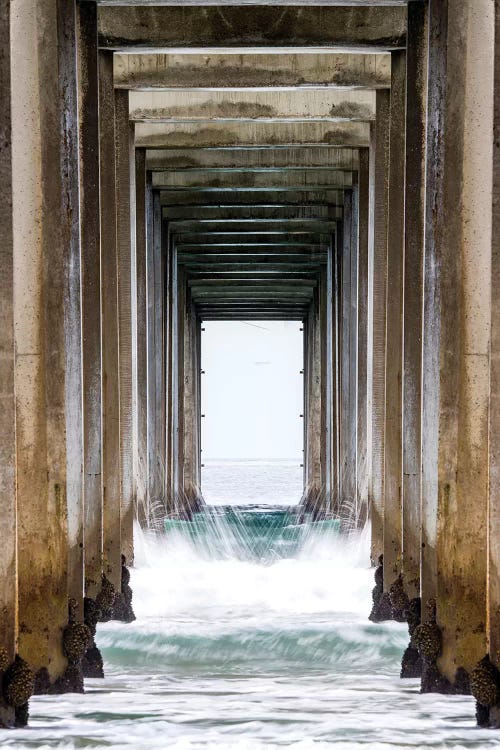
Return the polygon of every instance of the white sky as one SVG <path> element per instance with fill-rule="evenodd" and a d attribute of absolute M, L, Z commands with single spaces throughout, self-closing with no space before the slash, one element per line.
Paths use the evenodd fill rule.
<path fill-rule="evenodd" d="M 203 459 L 218 458 L 238 459 L 275 458 L 289 458 L 302 460 L 303 434 L 303 377 L 300 372 L 303 368 L 303 342 L 300 322 L 255 321 L 249 322 L 222 322 L 211 321 L 203 323 L 202 342 L 202 406 L 202 455 Z"/>

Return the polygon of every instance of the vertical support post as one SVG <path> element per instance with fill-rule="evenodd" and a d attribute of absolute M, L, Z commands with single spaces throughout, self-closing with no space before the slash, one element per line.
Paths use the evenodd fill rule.
<path fill-rule="evenodd" d="M 3 103 L 0 112 L 0 225 L 2 229 L 2 241 L 0 245 L 0 430 L 2 437 L 0 449 L 0 536 L 2 543 L 0 550 L 0 568 L 2 572 L 0 579 L 0 652 L 1 657 L 0 676 L 14 660 L 17 634 L 17 553 L 16 546 L 17 528 L 16 505 L 16 431 L 14 373 L 15 361 L 14 338 L 14 291 L 13 282 L 14 248 L 12 204 L 12 120 L 11 116 L 10 29 L 11 1 L 7 0 L 0 8 L 0 99 Z M 14 707 L 8 706 L 2 696 L 0 700 L 0 726 L 13 726 L 15 717 Z"/>
<path fill-rule="evenodd" d="M 75 3 L 61 2 L 33 6 L 28 0 L 20 0 L 11 10 L 12 80 L 16 81 L 16 96 L 12 98 L 13 136 L 12 144 L 13 186 L 15 381 L 16 400 L 19 616 L 19 653 L 37 674 L 37 692 L 82 690 L 81 671 L 66 675 L 67 660 L 63 651 L 63 631 L 68 621 L 68 575 L 67 438 L 65 428 L 69 395 L 72 399 L 78 391 L 77 353 L 72 349 L 74 338 L 69 331 L 76 311 L 75 280 L 78 276 L 79 238 L 75 233 L 78 213 L 76 147 L 71 135 L 77 132 L 75 108 Z M 73 537 L 80 521 L 72 517 L 70 523 Z M 43 90 L 55 92 L 54 97 L 42 97 Z M 75 357 L 68 368 L 68 356 Z"/>
<path fill-rule="evenodd" d="M 444 142 L 438 148 L 443 160 L 432 163 L 433 149 L 429 149 L 427 165 L 430 174 L 431 206 L 437 209 L 430 219 L 446 218 L 436 233 L 436 224 L 432 223 L 426 237 L 426 264 L 429 268 L 434 307 L 427 314 L 438 322 L 427 342 L 438 346 L 431 356 L 438 368 L 438 380 L 425 396 L 434 402 L 437 413 L 437 501 L 435 526 L 426 522 L 426 534 L 435 534 L 436 564 L 436 623 L 441 632 L 442 649 L 436 663 L 424 671 L 423 690 L 462 692 L 469 690 L 469 672 L 486 653 L 486 569 L 488 486 L 488 429 L 491 298 L 491 236 L 493 91 L 494 5 L 486 0 L 436 2 L 432 0 L 430 8 L 430 35 L 431 55 L 444 56 L 434 68 L 429 64 L 429 136 Z M 439 86 L 430 84 L 435 75 L 440 77 Z M 442 168 L 442 178 L 433 174 Z M 438 30 L 447 40 L 435 36 Z"/>
<path fill-rule="evenodd" d="M 329 435 L 330 493 L 328 500 L 328 511 L 334 513 L 339 500 L 339 471 L 338 448 L 338 396 L 337 373 L 337 344 L 338 328 L 337 321 L 336 258 L 335 235 L 332 236 L 328 253 L 326 279 L 326 348 L 327 370 L 327 406 L 330 431 Z"/>
<path fill-rule="evenodd" d="M 79 143 L 80 149 L 81 280 L 82 298 L 82 365 L 83 387 L 84 517 L 85 556 L 85 595 L 94 600 L 101 589 L 102 565 L 102 464 L 101 379 L 101 312 L 99 164 L 98 81 L 97 12 L 95 2 L 78 2 Z"/>
<path fill-rule="evenodd" d="M 155 192 L 153 206 L 153 223 L 154 301 L 154 338 L 155 342 L 154 359 L 155 398 L 154 409 L 155 428 L 154 459 L 154 464 L 156 468 L 156 486 L 155 493 L 164 508 L 165 500 L 166 453 L 165 434 L 165 333 L 164 262 L 163 219 L 159 193 Z"/>
<path fill-rule="evenodd" d="M 304 368 L 305 396 L 304 410 L 305 450 L 306 489 L 305 504 L 305 509 L 316 514 L 321 512 L 322 471 L 321 462 L 321 413 L 322 409 L 321 362 L 321 347 L 319 319 L 319 293 L 316 289 L 314 299 L 310 306 L 308 315 L 304 325 L 305 331 L 305 364 Z"/>
<path fill-rule="evenodd" d="M 488 615 L 487 619 L 488 633 L 488 648 L 490 659 L 496 668 L 500 670 L 500 199 L 500 151 L 497 146 L 493 151 L 492 236 L 492 303 L 490 404 L 490 427 L 489 431 L 490 453 L 490 477 L 488 527 L 489 538 L 488 581 Z M 495 6 L 494 92 L 494 121 L 493 142 L 497 145 L 500 141 L 500 6 L 498 1 Z M 500 727 L 500 709 L 498 705 L 491 709 L 489 718 L 492 725 Z"/>
<path fill-rule="evenodd" d="M 386 361 L 385 440 L 384 517 L 384 591 L 388 592 L 400 574 L 402 561 L 402 374 L 403 352 L 403 284 L 404 260 L 404 191 L 405 169 L 405 115 L 406 51 L 398 51 L 391 54 L 392 73 L 391 78 L 390 136 L 389 190 L 387 248 Z M 400 607 L 393 607 L 395 617 L 402 619 Z"/>
<path fill-rule="evenodd" d="M 64 271 L 65 279 L 64 304 L 66 369 L 65 378 L 66 463 L 68 537 L 68 596 L 76 606 L 72 607 L 72 619 L 83 620 L 84 566 L 83 444 L 83 385 L 82 370 L 81 273 L 80 225 L 78 104 L 77 67 L 76 2 L 72 0 L 58 14 L 59 62 L 59 94 L 62 109 L 61 114 L 61 169 L 63 184 L 62 211 L 67 218 L 62 225 L 62 243 L 68 250 Z"/>
<path fill-rule="evenodd" d="M 357 523 L 357 454 L 356 450 L 357 416 L 357 329 L 358 225 L 358 185 L 345 192 L 341 277 L 341 319 L 340 336 L 341 348 L 340 369 L 341 381 L 340 430 L 341 500 L 344 505 L 342 513 L 346 522 L 352 520 Z"/>
<path fill-rule="evenodd" d="M 116 89 L 115 94 L 116 180 L 118 291 L 119 340 L 119 402 L 121 501 L 121 550 L 128 562 L 133 558 L 133 532 L 134 506 L 132 406 L 133 391 L 132 382 L 132 274 L 131 194 L 130 154 L 133 149 L 131 126 L 129 119 L 129 91 Z"/>
<path fill-rule="evenodd" d="M 372 564 L 376 563 L 383 552 L 384 484 L 385 442 L 385 397 L 386 391 L 385 372 L 386 324 L 386 301 L 388 184 L 389 135 L 390 93 L 386 90 L 377 90 L 376 95 L 376 120 L 373 136 L 374 141 L 371 150 L 375 152 L 374 166 L 373 213 L 373 295 L 372 328 L 373 354 L 372 377 L 372 443 L 370 501 L 371 523 L 372 532 L 371 553 Z"/>
<path fill-rule="evenodd" d="M 422 330 L 425 200 L 426 117 L 427 107 L 428 5 L 421 2 L 409 2 L 408 9 L 406 124 L 406 168 L 405 237 L 404 286 L 403 445 L 403 473 L 402 540 L 403 556 L 402 565 L 404 588 L 409 600 L 420 596 L 421 503 L 422 449 Z"/>
<path fill-rule="evenodd" d="M 143 527 L 147 526 L 149 518 L 148 497 L 148 405 L 148 384 L 147 353 L 148 349 L 147 306 L 147 205 L 146 162 L 145 149 L 136 149 L 135 160 L 136 177 L 135 181 L 136 189 L 136 258 L 136 328 L 137 332 L 136 367 L 135 379 L 136 383 L 137 430 L 136 441 L 135 474 L 135 487 L 138 517 L 140 522 Z"/>
<path fill-rule="evenodd" d="M 368 421 L 370 412 L 368 401 L 368 361 L 369 357 L 368 348 L 369 304 L 369 149 L 365 148 L 359 150 L 359 201 L 358 224 L 359 228 L 358 253 L 357 326 L 357 443 L 356 451 L 357 459 L 357 519 L 360 526 L 364 525 L 368 512 L 368 489 L 369 467 L 368 438 Z"/>
<path fill-rule="evenodd" d="M 120 405 L 119 382 L 119 328 L 116 199 L 115 115 L 113 77 L 113 52 L 99 52 L 100 157 L 101 227 L 101 293 L 102 315 L 102 402 L 103 437 L 103 566 L 105 576 L 117 592 L 121 590 L 121 509 L 120 486 Z"/>

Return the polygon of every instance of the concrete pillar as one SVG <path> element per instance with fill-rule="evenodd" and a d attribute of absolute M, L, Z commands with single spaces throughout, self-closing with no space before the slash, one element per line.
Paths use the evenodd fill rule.
<path fill-rule="evenodd" d="M 493 152 L 492 238 L 492 285 L 491 352 L 490 409 L 490 466 L 489 523 L 488 587 L 487 596 L 488 611 L 487 624 L 488 648 L 490 659 L 496 669 L 500 669 L 500 436 L 500 199 L 500 153 L 497 146 Z M 497 2 L 495 8 L 494 104 L 494 143 L 498 144 L 500 139 L 500 8 Z M 499 700 L 489 712 L 488 722 L 497 727 L 500 726 Z"/>
<path fill-rule="evenodd" d="M 319 317 L 319 295 L 316 289 L 314 301 L 310 305 L 309 312 L 304 325 L 305 332 L 304 345 L 304 382 L 305 388 L 304 411 L 304 431 L 305 509 L 316 514 L 322 512 L 322 489 L 321 444 L 322 435 L 321 430 L 322 413 L 321 362 L 321 343 Z"/>
<path fill-rule="evenodd" d="M 337 289 L 336 236 L 332 235 L 328 256 L 326 272 L 326 328 L 325 332 L 326 338 L 326 354 L 327 366 L 326 370 L 327 382 L 327 404 L 329 432 L 328 446 L 330 467 L 329 502 L 329 512 L 334 513 L 338 507 L 339 497 L 339 434 L 338 411 L 337 346 L 338 329 L 337 310 Z"/>
<path fill-rule="evenodd" d="M 168 222 L 164 221 L 165 289 L 165 399 L 166 421 L 166 436 L 165 440 L 166 464 L 165 488 L 167 513 L 172 511 L 172 499 L 174 495 L 174 448 L 175 442 L 173 417 L 174 413 L 173 392 L 174 385 L 173 370 L 174 342 L 174 322 L 173 318 L 174 308 L 174 263 L 173 258 L 174 254 L 173 241 L 168 228 Z"/>
<path fill-rule="evenodd" d="M 339 335 L 340 353 L 340 490 L 343 519 L 347 522 L 351 519 L 355 521 L 357 516 L 356 502 L 357 498 L 357 463 L 356 442 L 357 420 L 357 339 L 358 245 L 358 186 L 345 192 L 341 276 L 341 302 Z"/>
<path fill-rule="evenodd" d="M 132 299 L 132 277 L 131 176 L 131 154 L 133 154 L 133 133 L 129 118 L 129 96 L 127 90 L 115 90 L 116 183 L 118 278 L 119 351 L 120 445 L 121 498 L 121 550 L 128 562 L 133 558 L 134 484 L 133 471 L 133 400 Z"/>
<path fill-rule="evenodd" d="M 437 417 L 437 496 L 426 503 L 424 543 L 435 543 L 437 628 L 440 632 L 433 661 L 424 671 L 423 689 L 460 692 L 469 690 L 468 673 L 486 653 L 486 573 L 488 477 L 488 437 L 491 259 L 491 235 L 494 5 L 486 0 L 449 1 L 430 4 L 429 135 L 439 144 L 428 150 L 429 204 L 437 209 L 428 219 L 426 239 L 426 266 L 429 270 L 429 294 L 426 289 L 427 319 L 432 328 L 424 340 L 424 346 L 434 345 L 437 349 L 426 359 L 434 362 L 439 376 L 428 392 L 424 387 L 424 402 L 429 399 Z M 429 519 L 431 505 L 435 502 L 436 520 Z M 439 84 L 431 82 L 437 76 Z"/>
<path fill-rule="evenodd" d="M 187 294 L 185 272 L 182 268 L 176 271 L 176 292 L 175 347 L 175 386 L 174 401 L 176 406 L 174 415 L 175 421 L 176 444 L 175 449 L 174 501 L 175 505 L 175 513 L 183 516 L 186 512 L 185 501 L 184 478 L 185 443 L 185 397 L 184 393 L 185 381 L 186 310 L 187 302 Z"/>
<path fill-rule="evenodd" d="M 373 354 L 372 377 L 372 431 L 371 482 L 369 489 L 372 536 L 371 549 L 372 563 L 376 563 L 383 551 L 384 477 L 385 447 L 385 395 L 386 391 L 385 374 L 386 311 L 386 275 L 388 188 L 389 128 L 390 100 L 389 91 L 377 91 L 376 97 L 377 107 L 377 118 L 372 133 L 373 141 L 371 150 L 375 152 L 373 183 L 373 259 L 372 344 Z"/>
<path fill-rule="evenodd" d="M 79 2 L 78 7 L 79 138 L 80 158 L 81 271 L 82 307 L 83 428 L 84 452 L 84 520 L 85 552 L 85 595 L 94 600 L 101 588 L 102 564 L 102 493 L 101 384 L 101 332 L 99 178 L 99 149 L 97 43 L 97 9 L 94 2 Z"/>
<path fill-rule="evenodd" d="M 198 418 L 197 399 L 197 389 L 199 368 L 197 358 L 197 335 L 196 316 L 194 306 L 187 289 L 186 296 L 184 330 L 184 351 L 183 423 L 183 482 L 184 496 L 190 510 L 195 510 L 199 494 L 199 486 L 197 480 Z"/>
<path fill-rule="evenodd" d="M 81 530 L 81 503 L 68 509 L 67 478 L 71 478 L 70 495 L 75 502 L 75 476 L 67 471 L 67 460 L 82 456 L 73 439 L 79 405 L 72 402 L 79 390 L 78 352 L 74 348 L 78 293 L 75 284 L 79 274 L 78 209 L 76 145 L 73 139 L 78 130 L 75 106 L 75 5 L 67 2 L 36 3 L 20 0 L 11 10 L 12 79 L 16 93 L 12 100 L 12 134 L 13 186 L 15 375 L 17 451 L 19 654 L 37 674 L 37 691 L 82 690 L 80 659 L 73 651 L 70 670 L 63 646 L 63 632 L 68 622 L 68 562 L 73 565 L 76 556 L 68 554 L 68 519 L 72 546 Z M 48 90 L 54 93 L 51 97 L 42 95 Z M 70 567 L 70 586 L 74 586 Z"/>
<path fill-rule="evenodd" d="M 406 55 L 405 51 L 392 52 L 390 123 L 390 149 L 387 247 L 386 366 L 384 514 L 384 591 L 388 592 L 400 574 L 402 561 L 402 374 L 403 352 L 403 283 L 404 261 L 404 194 L 405 166 L 405 111 Z M 402 616 L 398 605 L 395 609 L 396 616 Z"/>
<path fill-rule="evenodd" d="M 403 477 L 402 540 L 403 552 L 402 567 L 405 591 L 410 600 L 420 596 L 421 507 L 422 401 L 422 322 L 425 213 L 425 169 L 426 145 L 428 25 L 427 20 L 428 4 L 420 2 L 410 2 L 408 8 L 407 80 L 406 107 L 406 176 L 405 191 L 408 198 L 405 203 L 404 317 L 403 420 Z"/>
<path fill-rule="evenodd" d="M 0 98 L 3 103 L 0 113 L 0 225 L 2 229 L 2 242 L 0 246 L 0 430 L 2 437 L 0 448 L 0 534 L 2 541 L 0 552 L 0 567 L 3 572 L 0 583 L 0 673 L 4 672 L 13 661 L 16 649 L 17 625 L 17 557 L 16 544 L 17 530 L 16 507 L 16 431 L 14 377 L 15 362 L 14 337 L 14 298 L 13 275 L 14 249 L 12 203 L 12 139 L 10 53 L 10 22 L 11 2 L 5 2 L 0 9 Z M 7 705 L 2 695 L 0 699 L 0 726 L 12 726 L 15 720 L 14 707 Z"/>
<path fill-rule="evenodd" d="M 64 319 L 65 323 L 66 381 L 65 403 L 66 421 L 66 467 L 68 522 L 68 597 L 78 605 L 72 616 L 81 621 L 83 617 L 84 565 L 83 445 L 83 410 L 82 406 L 83 390 L 81 342 L 82 338 L 81 305 L 80 205 L 78 164 L 79 152 L 77 66 L 76 3 L 72 0 L 58 16 L 59 60 L 59 92 L 62 110 L 61 115 L 64 131 L 61 135 L 61 169 L 64 189 L 62 211 L 66 219 L 61 227 L 63 246 L 68 248 L 64 296 L 65 308 Z"/>
<path fill-rule="evenodd" d="M 164 256 L 163 223 L 160 195 L 156 191 L 153 204 L 154 276 L 154 337 L 155 343 L 154 362 L 155 396 L 154 416 L 155 422 L 155 445 L 154 449 L 156 472 L 156 495 L 161 501 L 163 508 L 165 503 L 166 471 L 166 436 L 165 432 L 166 424 L 165 398 L 166 394 L 165 385 L 165 278 Z"/>
<path fill-rule="evenodd" d="M 113 55 L 108 52 L 99 52 L 100 155 L 101 263 L 102 337 L 102 369 L 103 499 L 103 570 L 107 580 L 118 593 L 121 588 L 121 537 L 120 452 L 119 336 L 118 273 L 116 203 L 115 114 L 113 80 Z"/>
<path fill-rule="evenodd" d="M 147 524 L 149 514 L 148 507 L 148 462 L 147 439 L 147 401 L 148 389 L 147 350 L 147 265 L 146 261 L 147 225 L 147 197 L 145 149 L 136 149 L 135 158 L 136 180 L 135 178 L 136 198 L 135 220 L 136 224 L 135 249 L 136 319 L 136 332 L 137 340 L 135 370 L 135 377 L 137 421 L 135 468 L 135 489 L 137 501 L 137 509 L 139 521 L 144 528 Z"/>
<path fill-rule="evenodd" d="M 370 415 L 369 390 L 369 275 L 369 149 L 359 149 L 358 206 L 358 246 L 357 331 L 357 426 L 356 447 L 357 469 L 357 501 L 356 516 L 360 526 L 364 525 L 368 512 L 368 488 L 370 461 L 368 436 L 368 423 Z"/>
<path fill-rule="evenodd" d="M 440 310 L 439 269 L 439 257 L 436 249 L 441 247 L 445 223 L 444 214 L 444 186 L 445 108 L 444 104 L 447 56 L 447 1 L 442 10 L 435 1 L 429 4 L 428 21 L 429 26 L 428 43 L 428 103 L 426 149 L 426 187 L 424 280 L 422 375 L 422 434 L 426 436 L 422 443 L 421 553 L 421 584 L 422 620 L 429 620 L 428 602 L 435 602 L 437 594 L 437 568 L 438 468 L 439 403 L 439 374 L 440 362 L 439 349 L 440 317 L 435 314 Z"/>

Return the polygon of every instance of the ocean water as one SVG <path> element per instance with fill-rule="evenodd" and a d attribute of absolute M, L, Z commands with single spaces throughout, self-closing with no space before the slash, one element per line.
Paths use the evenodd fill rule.
<path fill-rule="evenodd" d="M 105 661 L 106 679 L 87 681 L 87 694 L 32 698 L 30 726 L 26 730 L 0 731 L 0 748 L 76 748 L 140 750 L 178 749 L 265 750 L 291 747 L 295 750 L 421 748 L 488 748 L 500 746 L 500 734 L 475 727 L 473 699 L 420 694 L 418 680 L 399 680 L 400 659 L 407 642 L 407 627 L 397 623 L 373 624 L 368 621 L 374 575 L 368 564 L 368 533 L 340 537 L 334 524 L 304 524 L 298 532 L 292 508 L 255 501 L 253 493 L 240 514 L 218 505 L 195 530 L 187 524 L 167 524 L 165 536 L 151 538 L 136 530 L 136 566 L 131 575 L 137 621 L 129 625 L 110 623 L 99 626 L 97 640 Z"/>

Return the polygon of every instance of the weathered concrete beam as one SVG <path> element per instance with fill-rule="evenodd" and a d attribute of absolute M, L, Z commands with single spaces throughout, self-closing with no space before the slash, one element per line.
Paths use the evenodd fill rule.
<path fill-rule="evenodd" d="M 375 92 L 370 90 L 307 90 L 294 89 L 285 91 L 225 91 L 203 92 L 196 91 L 150 92 L 130 92 L 130 120 L 136 122 L 181 123 L 190 122 L 237 121 L 242 122 L 255 120 L 269 122 L 282 120 L 298 122 L 320 120 L 327 122 L 347 121 L 372 121 L 375 116 Z"/>
<path fill-rule="evenodd" d="M 406 12 L 404 7 L 300 7 L 261 6 L 245 7 L 240 6 L 214 7 L 118 7 L 100 7 L 99 12 L 100 46 L 115 50 L 138 51 L 188 50 L 212 48 L 238 48 L 251 50 L 263 47 L 306 48 L 316 47 L 365 49 L 383 51 L 404 47 L 406 32 Z"/>
<path fill-rule="evenodd" d="M 203 261 L 198 261 L 184 262 L 185 267 L 191 277 L 201 274 L 207 274 L 216 276 L 221 275 L 241 274 L 245 273 L 252 274 L 277 274 L 284 275 L 293 273 L 297 275 L 303 274 L 305 277 L 309 272 L 316 273 L 321 269 L 321 263 L 317 262 L 300 261 L 294 262 L 290 260 L 283 262 L 276 258 L 266 259 L 260 258 L 256 261 L 248 262 L 248 258 L 240 263 L 225 259 L 216 263 L 216 271 L 213 262 L 209 257 Z"/>
<path fill-rule="evenodd" d="M 230 189 L 236 187 L 249 189 L 256 188 L 275 190 L 295 190 L 310 187 L 344 188 L 352 185 L 352 172 L 331 170 L 306 169 L 280 171 L 260 169 L 250 172 L 243 172 L 239 170 L 222 170 L 207 171 L 201 170 L 153 172 L 151 176 L 153 188 L 178 189 L 194 189 L 198 188 L 211 189 Z"/>
<path fill-rule="evenodd" d="M 184 191 L 168 190 L 160 190 L 161 206 L 182 206 L 186 207 L 203 206 L 247 205 L 268 207 L 273 205 L 286 206 L 322 206 L 326 205 L 339 206 L 343 205 L 343 189 L 329 189 L 325 188 L 320 190 L 308 189 L 289 191 L 278 190 L 274 192 L 270 190 L 240 190 L 236 188 L 231 190 L 222 189 L 218 192 L 211 190 L 188 190 Z"/>
<path fill-rule="evenodd" d="M 261 221 L 267 221 L 278 220 L 286 226 L 291 226 L 303 220 L 325 220 L 334 221 L 340 218 L 342 213 L 342 206 L 298 206 L 274 205 L 262 206 L 250 204 L 252 205 L 202 206 L 163 206 L 163 217 L 170 221 L 186 221 L 190 220 L 207 221 L 206 226 L 208 230 L 213 222 L 224 222 L 230 226 L 234 222 L 246 220 L 252 220 L 258 224 Z M 161 206 L 165 199 L 161 198 Z"/>
<path fill-rule="evenodd" d="M 202 231 L 198 232 L 174 234 L 173 238 L 178 248 L 184 245 L 237 244 L 276 244 L 305 245 L 328 244 L 331 238 L 328 234 L 324 234 L 304 231 L 293 231 L 293 227 L 289 227 L 285 225 L 271 233 L 259 232 L 257 227 L 250 231 L 244 233 L 238 232 L 214 232 Z"/>
<path fill-rule="evenodd" d="M 299 232 L 304 232 L 317 235 L 330 234 L 335 230 L 335 222 L 327 220 L 312 220 L 302 219 L 297 222 L 273 220 L 262 220 L 255 222 L 250 219 L 227 222 L 220 220 L 209 222 L 202 220 L 198 221 L 194 220 L 182 220 L 170 222 L 169 227 L 173 234 L 193 232 L 214 233 L 226 232 L 237 233 L 250 233 Z"/>
<path fill-rule="evenodd" d="M 361 122 L 279 122 L 253 122 L 231 123 L 215 121 L 205 126 L 195 123 L 135 123 L 135 142 L 137 147 L 152 148 L 186 148 L 264 146 L 287 146 L 305 145 L 318 146 L 325 145 L 356 148 L 369 146 L 369 123 Z"/>
<path fill-rule="evenodd" d="M 254 271 L 252 268 L 245 271 L 230 271 L 222 272 L 218 270 L 218 264 L 213 264 L 213 271 L 199 271 L 195 272 L 188 270 L 188 285 L 192 286 L 202 283 L 216 284 L 220 280 L 223 284 L 227 280 L 233 281 L 250 282 L 255 280 L 271 282 L 275 280 L 282 281 L 286 280 L 311 281 L 317 283 L 318 273 L 315 271 L 303 271 L 302 268 L 295 270 L 279 271 L 267 269 Z"/>
<path fill-rule="evenodd" d="M 227 55 L 210 54 L 206 55 L 170 54 L 115 54 L 115 87 L 136 90 L 165 89 L 229 89 L 278 87 L 321 88 L 327 87 L 390 88 L 390 55 L 358 55 L 349 53 L 333 54 L 310 54 L 304 55 L 291 54 Z"/>
<path fill-rule="evenodd" d="M 276 259 L 282 262 L 290 262 L 290 258 L 293 262 L 326 262 L 327 254 L 314 250 L 310 251 L 300 248 L 292 248 L 288 247 L 282 248 L 269 245 L 264 247 L 258 246 L 248 248 L 244 246 L 226 247 L 204 247 L 203 252 L 195 251 L 191 253 L 182 252 L 177 254 L 178 263 L 184 263 L 203 262 L 207 261 L 210 257 L 223 257 L 225 262 L 230 262 L 234 263 L 243 262 L 247 262 L 251 259 L 258 258 L 258 262 L 263 262 L 267 259 Z"/>
<path fill-rule="evenodd" d="M 304 289 L 311 290 L 317 286 L 317 279 L 284 279 L 280 277 L 272 279 L 187 279 L 188 286 L 192 291 L 192 295 L 213 289 L 219 290 L 226 289 L 230 289 L 237 292 L 241 290 L 247 290 L 256 288 L 263 289 L 274 289 L 279 290 L 283 288 L 290 289 Z"/>
<path fill-rule="evenodd" d="M 172 169 L 180 170 L 189 169 L 224 169 L 228 168 L 239 169 L 269 168 L 276 169 L 313 168 L 358 170 L 358 149 L 327 147 L 305 147 L 266 149 L 252 148 L 248 149 L 206 148 L 155 150 L 148 150 L 146 154 L 148 170 L 157 171 Z"/>

